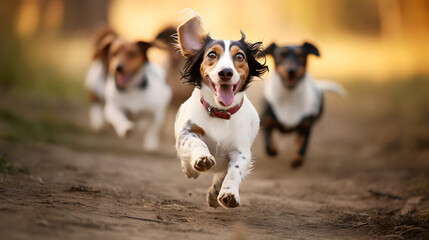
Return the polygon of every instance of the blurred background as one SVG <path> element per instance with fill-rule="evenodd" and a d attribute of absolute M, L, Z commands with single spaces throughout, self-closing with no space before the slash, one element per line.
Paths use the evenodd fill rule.
<path fill-rule="evenodd" d="M 338 81 L 387 81 L 412 78 L 429 75 L 429 2 L 425 0 L 360 0 L 330 0 L 326 1 L 310 0 L 290 0 L 286 1 L 274 0 L 261 2 L 243 0 L 199 1 L 185 0 L 181 1 L 167 0 L 154 1 L 112 0 L 7 0 L 2 2 L 1 15 L 1 36 L 0 88 L 28 88 L 32 90 L 51 90 L 62 95 L 71 94 L 81 86 L 83 77 L 91 59 L 92 47 L 92 39 L 96 30 L 103 26 L 110 25 L 123 36 L 133 39 L 152 40 L 161 29 L 169 25 L 177 25 L 185 18 L 179 11 L 185 8 L 191 8 L 201 14 L 206 28 L 214 38 L 238 39 L 240 35 L 239 30 L 243 30 L 250 41 L 263 41 L 266 46 L 275 41 L 281 44 L 300 43 L 305 40 L 312 42 L 321 49 L 321 59 L 311 59 L 311 72 L 319 78 L 328 78 Z"/>
<path fill-rule="evenodd" d="M 181 1 L 167 0 L 154 1 L 114 0 L 9 0 L 2 2 L 0 25 L 0 88 L 2 115 L 0 120 L 0 137 L 11 139 L 28 138 L 32 131 L 34 140 L 45 139 L 46 132 L 54 134 L 65 127 L 44 123 L 34 128 L 34 120 L 27 126 L 18 120 L 23 114 L 25 118 L 47 117 L 51 123 L 62 117 L 65 122 L 79 123 L 86 128 L 88 119 L 87 108 L 88 97 L 83 82 L 92 57 L 94 36 L 101 27 L 110 26 L 125 38 L 152 41 L 160 31 L 169 26 L 177 26 L 187 18 L 182 9 L 192 8 L 202 16 L 206 28 L 214 38 L 240 39 L 240 29 L 244 31 L 251 42 L 260 41 L 267 47 L 273 40 L 278 44 L 300 44 L 304 41 L 310 41 L 318 47 L 321 53 L 321 58 L 310 57 L 308 70 L 317 79 L 329 79 L 343 84 L 352 93 L 345 104 L 361 110 L 345 114 L 358 118 L 370 116 L 376 119 L 395 118 L 402 130 L 396 133 L 402 143 L 416 141 L 414 133 L 407 138 L 402 135 L 410 132 L 418 132 L 422 142 L 429 142 L 428 129 L 419 127 L 412 131 L 408 129 L 429 122 L 429 109 L 426 104 L 428 99 L 429 53 L 429 0 L 326 0 L 253 1 L 243 0 L 198 1 L 186 0 Z M 263 81 L 254 82 L 248 93 L 255 106 L 260 110 L 261 104 Z M 165 64 L 168 54 L 152 48 L 149 54 L 152 61 Z M 176 79 L 170 81 L 174 90 L 180 91 L 180 75 L 176 74 Z M 167 124 L 166 135 L 170 136 L 175 110 L 173 110 Z M 268 63 L 273 70 L 273 61 L 269 56 Z M 177 107 L 180 100 L 172 99 Z M 381 117 L 374 117 L 375 111 Z"/>

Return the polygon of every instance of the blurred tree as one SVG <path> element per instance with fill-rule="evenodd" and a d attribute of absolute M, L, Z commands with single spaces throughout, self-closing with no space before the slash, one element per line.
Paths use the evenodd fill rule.
<path fill-rule="evenodd" d="M 97 28 L 108 24 L 108 12 L 109 6 L 111 2 L 110 0 L 64 0 L 64 13 L 63 30 L 68 33 L 85 32 L 92 32 Z"/>
<path fill-rule="evenodd" d="M 6 1 L 2 2 L 0 10 L 0 29 L 1 33 L 0 44 L 0 90 L 7 89 L 11 88 L 16 82 L 19 77 L 20 72 L 22 72 L 20 63 L 22 62 L 21 59 L 20 49 L 17 43 L 14 30 L 15 22 L 15 18 L 17 13 L 19 9 L 20 1 Z"/>

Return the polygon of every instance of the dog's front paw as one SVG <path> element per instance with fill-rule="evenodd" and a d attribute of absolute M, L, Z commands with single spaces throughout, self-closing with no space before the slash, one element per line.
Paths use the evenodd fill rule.
<path fill-rule="evenodd" d="M 209 170 L 214 166 L 216 162 L 215 161 L 214 157 L 211 155 L 208 155 L 204 156 L 200 156 L 195 162 L 194 167 L 197 171 L 202 172 Z"/>
<path fill-rule="evenodd" d="M 143 149 L 147 152 L 154 152 L 158 150 L 159 149 L 159 145 L 158 141 L 152 140 L 145 140 L 144 144 L 143 145 Z"/>
<path fill-rule="evenodd" d="M 127 124 L 117 131 L 119 137 L 122 138 L 126 138 L 130 136 L 133 130 L 133 125 L 131 124 Z"/>
<path fill-rule="evenodd" d="M 292 168 L 300 168 L 298 167 L 302 166 L 303 162 L 303 157 L 301 156 L 294 156 L 291 161 L 290 164 Z"/>
<path fill-rule="evenodd" d="M 276 148 L 272 146 L 266 148 L 266 153 L 270 156 L 276 156 L 278 152 Z"/>
<path fill-rule="evenodd" d="M 238 194 L 231 193 L 227 192 L 221 192 L 218 197 L 218 201 L 223 207 L 228 208 L 234 208 L 240 206 L 240 200 Z"/>

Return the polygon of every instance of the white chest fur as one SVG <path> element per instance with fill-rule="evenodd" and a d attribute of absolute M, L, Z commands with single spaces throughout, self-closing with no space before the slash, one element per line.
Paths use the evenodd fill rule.
<path fill-rule="evenodd" d="M 200 89 L 195 89 L 192 95 L 181 107 L 176 118 L 175 127 L 176 140 L 178 138 L 182 130 L 186 125 L 190 121 L 202 128 L 206 132 L 202 140 L 206 143 L 211 153 L 215 158 L 217 162 L 216 166 L 211 170 L 215 172 L 220 171 L 226 166 L 228 153 L 241 149 L 250 149 L 251 146 L 259 130 L 259 117 L 256 110 L 247 98 L 243 92 L 242 96 L 244 99 L 243 104 L 239 111 L 237 112 L 228 120 L 211 117 L 200 102 Z"/>
<path fill-rule="evenodd" d="M 264 97 L 272 107 L 278 121 L 288 128 L 296 127 L 304 117 L 312 115 L 318 115 L 320 110 L 321 98 L 321 91 L 316 86 L 311 76 L 307 73 L 296 88 L 292 89 L 288 89 L 282 84 L 280 76 L 276 72 L 270 76 L 265 85 L 264 92 Z"/>

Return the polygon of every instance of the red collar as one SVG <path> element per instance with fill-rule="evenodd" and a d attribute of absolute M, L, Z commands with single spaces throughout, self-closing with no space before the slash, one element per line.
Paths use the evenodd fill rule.
<path fill-rule="evenodd" d="M 244 100 L 244 95 L 240 103 L 235 106 L 231 108 L 226 110 L 215 108 L 209 105 L 203 98 L 203 96 L 201 96 L 200 101 L 204 107 L 209 113 L 211 117 L 215 117 L 228 120 L 230 119 L 232 115 L 236 113 L 240 109 L 242 105 Z"/>

